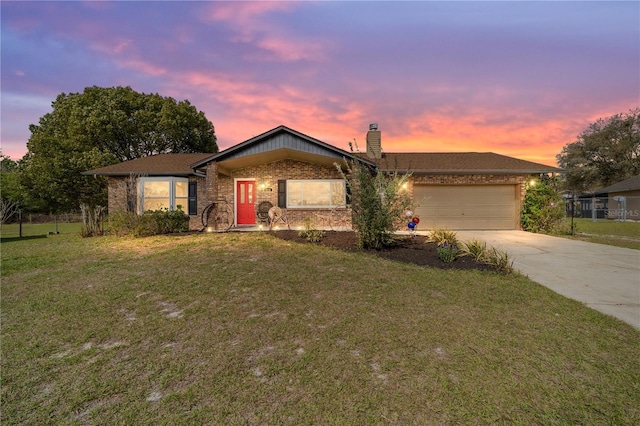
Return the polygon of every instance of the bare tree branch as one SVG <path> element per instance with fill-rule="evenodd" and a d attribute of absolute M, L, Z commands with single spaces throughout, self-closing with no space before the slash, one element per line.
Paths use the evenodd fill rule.
<path fill-rule="evenodd" d="M 0 201 L 0 223 L 4 223 L 7 221 L 15 214 L 19 211 L 19 206 L 16 202 L 12 201 L 2 198 Z"/>

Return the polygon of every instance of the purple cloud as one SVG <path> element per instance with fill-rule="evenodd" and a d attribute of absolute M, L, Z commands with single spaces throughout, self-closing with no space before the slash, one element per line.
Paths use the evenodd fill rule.
<path fill-rule="evenodd" d="M 129 85 L 135 89 L 189 100 L 214 123 L 222 149 L 283 123 L 343 148 L 354 138 L 362 139 L 369 122 L 380 122 L 386 151 L 493 151 L 553 165 L 557 153 L 594 119 L 626 111 L 640 104 L 640 4 L 632 2 L 147 2 L 2 2 L 2 151 L 17 159 L 25 153 L 29 125 L 50 110 L 50 102 L 61 92 L 79 92 L 88 86 Z"/>

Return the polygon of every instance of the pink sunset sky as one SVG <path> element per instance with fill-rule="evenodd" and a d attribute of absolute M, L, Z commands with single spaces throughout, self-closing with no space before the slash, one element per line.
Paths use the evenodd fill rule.
<path fill-rule="evenodd" d="M 383 149 L 388 152 L 494 152 L 555 166 L 555 156 L 594 120 L 625 112 L 640 105 L 640 2 L 457 2 L 344 2 L 328 1 L 278 2 L 210 1 L 190 2 L 1 2 L 1 152 L 17 161 L 26 153 L 30 124 L 37 124 L 58 94 L 82 92 L 86 86 L 129 86 L 137 91 L 190 100 L 213 124 L 222 150 L 282 124 L 345 150 L 354 138 L 362 147 L 369 123 L 377 122 L 382 133 Z"/>

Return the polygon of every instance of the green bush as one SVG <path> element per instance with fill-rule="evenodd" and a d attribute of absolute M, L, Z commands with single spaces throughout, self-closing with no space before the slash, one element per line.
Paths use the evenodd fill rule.
<path fill-rule="evenodd" d="M 155 227 L 155 234 L 163 234 L 179 232 L 183 232 L 188 230 L 188 218 L 182 210 L 180 205 L 178 209 L 173 211 L 164 209 L 163 210 L 149 211 L 145 212 L 142 216 L 143 218 L 147 216 L 152 217 L 151 221 Z"/>
<path fill-rule="evenodd" d="M 433 242 L 438 246 L 442 245 L 446 243 L 451 244 L 458 244 L 457 234 L 453 231 L 442 229 L 436 228 L 431 231 L 428 236 L 429 241 Z"/>
<path fill-rule="evenodd" d="M 180 207 L 176 210 L 172 211 L 164 209 L 153 211 L 147 211 L 140 215 L 133 212 L 121 211 L 112 212 L 109 216 L 109 231 L 114 234 L 120 236 L 127 236 L 140 237 L 188 231 L 188 218 Z"/>
<path fill-rule="evenodd" d="M 458 255 L 458 247 L 456 243 L 445 242 L 437 246 L 437 252 L 439 259 L 446 263 L 450 263 L 454 261 Z"/>
<path fill-rule="evenodd" d="M 299 236 L 306 239 L 309 242 L 318 242 L 325 236 L 325 232 L 321 230 L 315 229 L 315 223 L 312 223 L 311 219 L 307 218 L 305 220 L 305 229 L 298 232 Z"/>
<path fill-rule="evenodd" d="M 492 247 L 490 251 L 488 251 L 487 256 L 485 263 L 495 267 L 499 272 L 509 273 L 513 272 L 513 262 L 507 253 L 496 249 Z"/>
<path fill-rule="evenodd" d="M 411 200 L 408 193 L 404 188 L 412 173 L 384 173 L 373 170 L 359 161 L 345 161 L 346 173 L 342 169 L 340 165 L 335 164 L 345 180 L 350 193 L 350 200 L 353 213 L 352 218 L 352 224 L 356 232 L 359 247 L 378 249 L 393 245 L 395 241 L 393 236 L 396 230 L 404 223 L 405 213 L 411 205 Z"/>
<path fill-rule="evenodd" d="M 557 183 L 555 179 L 544 177 L 545 178 L 533 180 L 527 184 L 521 215 L 521 223 L 523 230 L 536 233 L 554 233 L 563 232 L 565 213 L 564 202 L 557 190 Z"/>
<path fill-rule="evenodd" d="M 494 267 L 497 271 L 505 273 L 513 273 L 513 262 L 508 253 L 498 250 L 493 247 L 487 248 L 486 242 L 477 240 L 473 240 L 469 242 L 462 242 L 458 256 L 471 256 L 476 262 L 480 262 Z"/>
<path fill-rule="evenodd" d="M 119 210 L 111 213 L 107 217 L 107 232 L 108 232 L 117 236 L 123 236 L 132 235 L 138 221 L 140 217 L 137 214 L 123 210 Z"/>
<path fill-rule="evenodd" d="M 486 242 L 478 240 L 471 240 L 473 241 L 465 242 L 461 243 L 461 254 L 465 256 L 470 256 L 477 262 L 484 262 L 488 259 L 487 251 L 487 247 Z"/>

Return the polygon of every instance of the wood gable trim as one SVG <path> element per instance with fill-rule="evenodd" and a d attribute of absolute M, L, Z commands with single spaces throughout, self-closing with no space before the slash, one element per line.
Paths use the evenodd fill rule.
<path fill-rule="evenodd" d="M 307 140 L 296 135 L 286 132 L 281 132 L 263 139 L 245 147 L 241 150 L 236 151 L 218 159 L 219 160 L 228 160 L 253 155 L 257 155 L 281 149 L 285 149 L 334 158 L 338 160 L 343 158 L 344 154 L 335 151 Z"/>
<path fill-rule="evenodd" d="M 315 156 L 320 156 L 334 159 L 338 161 L 345 158 L 354 159 L 367 163 L 367 161 L 348 152 L 289 128 L 282 125 L 271 130 L 225 150 L 217 154 L 191 165 L 195 169 L 200 168 L 212 161 L 220 162 L 237 159 L 250 156 L 270 153 L 279 150 L 286 150 L 290 152 L 298 152 Z"/>

